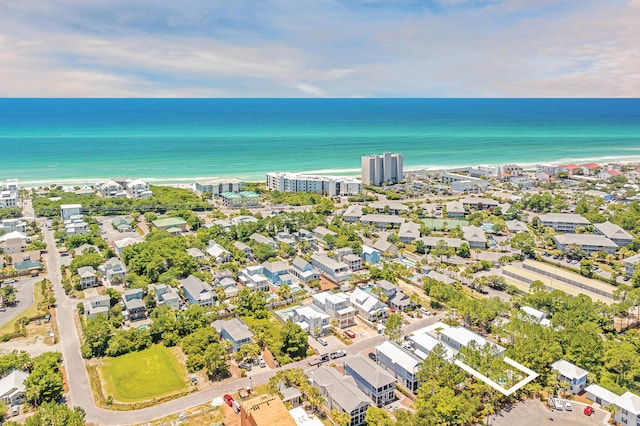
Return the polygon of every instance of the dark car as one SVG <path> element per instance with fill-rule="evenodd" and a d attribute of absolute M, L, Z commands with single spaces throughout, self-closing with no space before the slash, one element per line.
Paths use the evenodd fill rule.
<path fill-rule="evenodd" d="M 368 355 L 368 356 L 371 360 L 376 361 L 378 360 L 377 354 L 373 352 L 370 352 Z"/>
<path fill-rule="evenodd" d="M 329 354 L 323 354 L 320 356 L 320 360 L 323 361 L 329 361 L 330 359 Z"/>

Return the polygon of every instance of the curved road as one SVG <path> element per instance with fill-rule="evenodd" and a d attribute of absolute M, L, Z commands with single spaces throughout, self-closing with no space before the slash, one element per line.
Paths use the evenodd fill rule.
<path fill-rule="evenodd" d="M 57 301 L 57 320 L 63 357 L 69 388 L 68 398 L 71 406 L 80 406 L 86 411 L 86 422 L 103 425 L 122 425 L 142 423 L 174 414 L 194 406 L 204 404 L 225 393 L 230 393 L 247 386 L 265 383 L 276 373 L 276 369 L 259 370 L 251 375 L 251 383 L 249 377 L 223 382 L 213 388 L 190 394 L 181 398 L 151 407 L 133 411 L 111 411 L 96 406 L 84 360 L 81 355 L 79 338 L 73 318 L 77 313 L 77 300 L 68 298 L 62 288 L 59 262 L 52 231 L 43 230 L 49 248 L 47 256 L 48 276 L 53 285 Z M 384 335 L 376 335 L 371 338 L 348 346 L 345 351 L 350 355 L 363 351 L 384 342 Z M 439 317 L 432 316 L 404 328 L 406 333 L 435 322 Z M 301 368 L 308 372 L 315 368 L 308 365 L 308 360 L 304 360 L 287 365 L 286 368 Z"/>

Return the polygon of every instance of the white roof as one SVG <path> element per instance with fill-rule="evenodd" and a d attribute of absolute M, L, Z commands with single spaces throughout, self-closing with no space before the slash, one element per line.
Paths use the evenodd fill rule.
<path fill-rule="evenodd" d="M 385 341 L 380 346 L 376 346 L 376 350 L 389 358 L 395 363 L 403 367 L 407 371 L 413 372 L 417 370 L 421 360 L 414 355 L 393 344 L 389 341 Z"/>
<path fill-rule="evenodd" d="M 27 238 L 28 237 L 24 234 L 20 232 L 16 231 L 13 231 L 8 233 L 1 236 L 0 237 L 0 242 L 9 241 L 7 240 L 14 239 L 20 239 L 26 242 Z"/>
<path fill-rule="evenodd" d="M 600 386 L 595 384 L 591 384 L 585 388 L 586 392 L 595 396 L 609 403 L 613 403 L 618 397 L 618 395 Z"/>
<path fill-rule="evenodd" d="M 553 369 L 557 371 L 565 377 L 573 379 L 577 379 L 586 376 L 589 372 L 565 360 L 562 359 L 555 362 L 551 365 Z"/>
<path fill-rule="evenodd" d="M 428 334 L 424 333 L 409 336 L 409 340 L 413 341 L 416 347 L 423 350 L 426 355 L 432 351 L 439 344 L 443 346 L 446 352 L 445 358 L 449 360 L 453 358 L 455 354 L 455 352 L 452 348 Z"/>
<path fill-rule="evenodd" d="M 527 314 L 534 317 L 538 321 L 540 321 L 546 317 L 545 313 L 541 311 L 531 307 L 527 306 L 521 306 L 523 307 L 519 308 Z"/>
<path fill-rule="evenodd" d="M 448 337 L 461 345 L 467 347 L 474 340 L 480 347 L 484 347 L 488 343 L 496 347 L 500 350 L 505 349 L 500 346 L 489 341 L 483 337 L 463 327 L 451 327 L 451 328 L 440 331 L 441 335 L 444 335 Z"/>
<path fill-rule="evenodd" d="M 614 401 L 614 404 L 636 416 L 640 413 L 640 397 L 630 392 L 626 392 Z"/>

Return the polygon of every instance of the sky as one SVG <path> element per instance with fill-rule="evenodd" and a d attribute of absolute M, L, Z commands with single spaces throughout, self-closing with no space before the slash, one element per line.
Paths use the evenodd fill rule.
<path fill-rule="evenodd" d="M 0 97 L 504 97 L 640 97 L 640 0 L 197 0 L 0 0 Z"/>

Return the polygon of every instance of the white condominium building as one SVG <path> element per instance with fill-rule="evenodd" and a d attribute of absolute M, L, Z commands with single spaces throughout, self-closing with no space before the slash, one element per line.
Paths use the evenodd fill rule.
<path fill-rule="evenodd" d="M 285 192 L 314 192 L 330 196 L 342 196 L 355 195 L 361 192 L 361 184 L 357 179 L 348 177 L 324 176 L 316 176 L 285 172 L 279 172 L 275 173 L 267 173 L 266 178 L 267 189 Z"/>
<path fill-rule="evenodd" d="M 393 154 L 387 152 L 381 155 L 362 156 L 362 184 L 367 185 L 380 186 L 384 184 L 392 184 L 400 182 L 403 178 L 403 154 Z"/>

